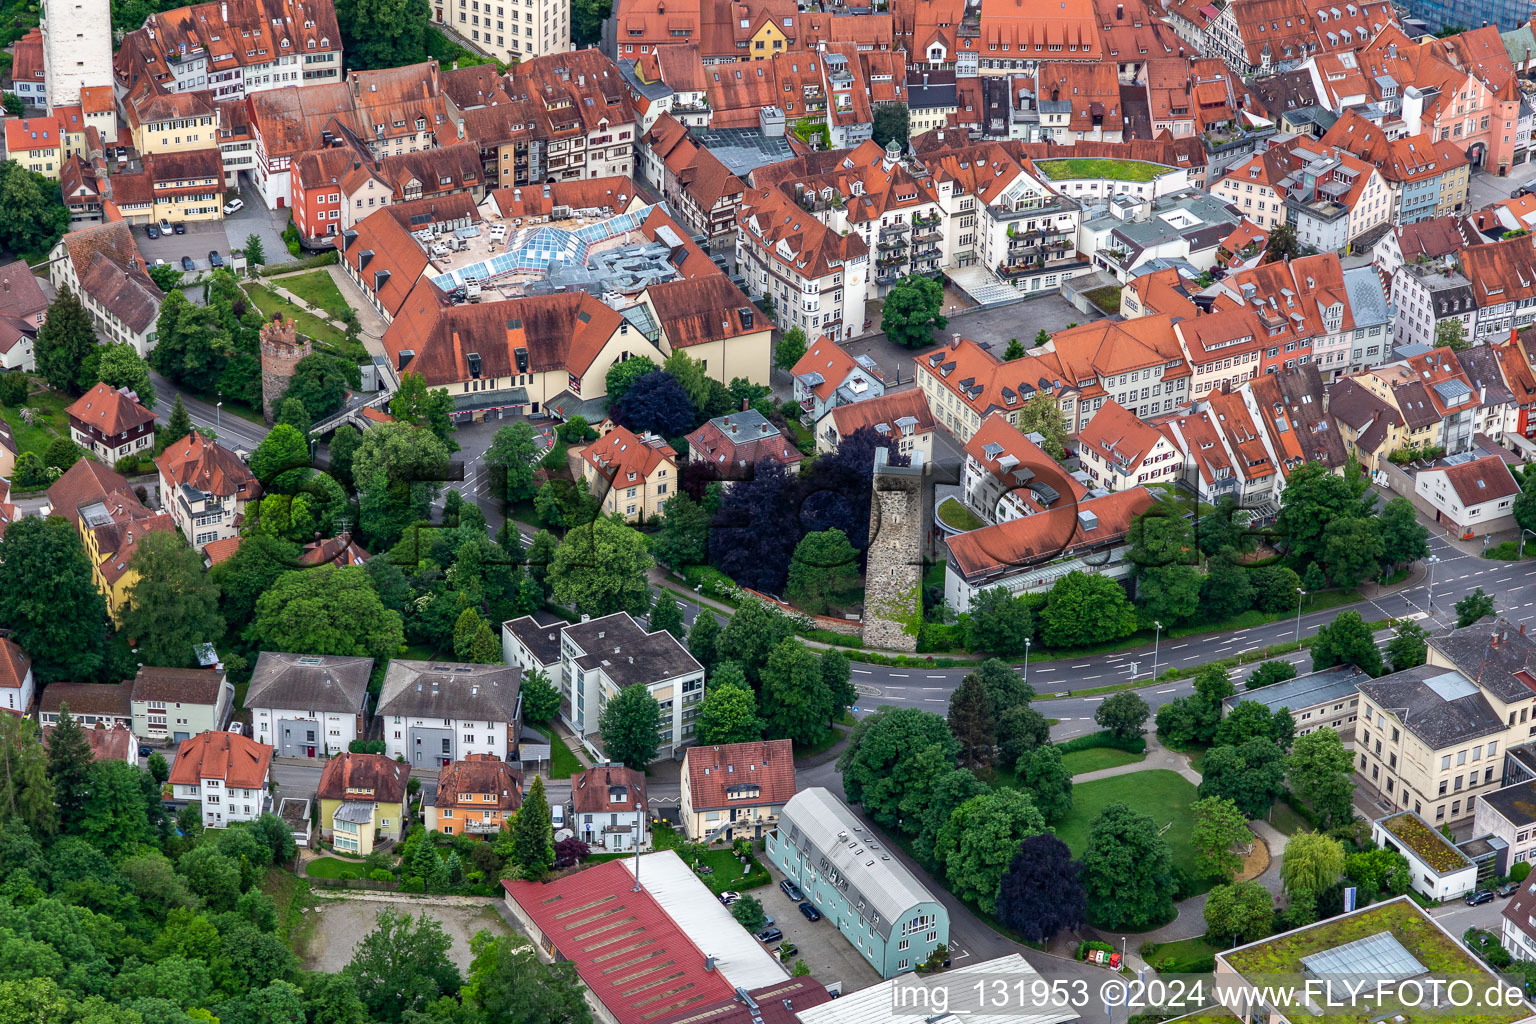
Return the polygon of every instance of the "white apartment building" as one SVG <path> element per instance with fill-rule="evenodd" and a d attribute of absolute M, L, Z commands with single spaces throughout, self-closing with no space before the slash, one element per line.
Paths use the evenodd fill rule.
<path fill-rule="evenodd" d="M 434 15 L 437 22 L 448 26 L 476 49 L 505 63 L 515 63 L 537 57 L 571 50 L 570 0 L 434 0 Z"/>
<path fill-rule="evenodd" d="M 413 768 L 440 768 L 474 754 L 488 754 L 500 760 L 515 759 L 521 719 L 520 670 L 499 665 L 428 662 L 398 659 L 391 661 L 378 696 L 376 713 L 382 724 L 387 757 L 404 757 Z"/>
<path fill-rule="evenodd" d="M 368 658 L 305 655 L 261 651 L 243 704 L 252 714 L 252 735 L 257 741 L 273 746 L 279 756 L 321 758 L 346 751 L 352 741 L 366 737 L 367 688 L 374 661 Z"/>
<path fill-rule="evenodd" d="M 272 748 L 244 736 L 225 732 L 208 731 L 184 740 L 178 748 L 169 779 L 172 789 L 172 801 L 179 803 L 200 803 L 204 828 L 223 828 L 233 822 L 254 820 L 262 815 L 268 808 Z"/>

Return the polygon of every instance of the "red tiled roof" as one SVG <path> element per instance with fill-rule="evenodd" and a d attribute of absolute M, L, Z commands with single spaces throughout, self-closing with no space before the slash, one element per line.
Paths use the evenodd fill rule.
<path fill-rule="evenodd" d="M 914 436 L 934 430 L 936 423 L 921 388 L 910 389 L 839 406 L 831 410 L 831 415 L 839 437 L 844 437 L 866 427 L 875 429 L 886 438 L 894 441 L 906 435 L 898 420 L 909 418 L 915 421 L 911 429 Z"/>
<path fill-rule="evenodd" d="M 997 524 L 948 538 L 946 542 L 951 557 L 962 574 L 968 578 L 1016 573 L 1030 565 L 1115 543 L 1124 538 L 1134 518 L 1153 504 L 1154 499 L 1145 487 L 1137 487 Z M 1084 528 L 1080 515 L 1090 511 L 1096 516 L 1096 525 L 1090 530 Z"/>
<path fill-rule="evenodd" d="M 634 877 L 622 863 L 607 862 L 550 883 L 503 881 L 503 887 L 560 955 L 574 964 L 581 979 L 619 1024 L 658 1024 L 731 998 L 734 990 L 719 972 L 705 969 L 705 952 L 675 923 L 647 890 L 634 891 Z"/>
<path fill-rule="evenodd" d="M 46 490 L 54 514 L 60 515 L 78 524 L 78 507 L 95 500 L 106 500 L 111 493 L 132 493 L 125 477 L 91 459 L 80 459 Z"/>
<path fill-rule="evenodd" d="M 245 789 L 259 789 L 265 785 L 274 749 L 244 736 L 225 732 L 203 732 L 182 742 L 177 750 L 169 781 L 176 785 L 198 786 L 204 778 L 222 780 L 226 786 Z"/>
<path fill-rule="evenodd" d="M 94 761 L 121 761 L 136 764 L 137 740 L 131 730 L 122 724 L 110 729 L 99 725 L 93 728 L 83 730 L 89 743 Z M 41 728 L 41 737 L 45 744 L 55 729 L 54 725 Z"/>
<path fill-rule="evenodd" d="M 523 774 L 490 754 L 471 754 L 440 770 L 434 805 L 440 807 L 472 804 L 469 797 L 491 794 L 497 798 L 489 804 L 482 800 L 473 802 L 473 807 L 515 811 L 521 806 Z"/>
<path fill-rule="evenodd" d="M 1465 508 L 1518 494 L 1519 488 L 1506 464 L 1499 457 L 1490 455 L 1454 465 L 1436 465 L 1433 470 L 1444 472 Z"/>
<path fill-rule="evenodd" d="M 244 538 L 237 536 L 212 541 L 204 547 L 203 553 L 210 566 L 219 564 L 231 558 L 237 551 Z"/>
<path fill-rule="evenodd" d="M 633 812 L 646 800 L 646 783 L 642 773 L 625 767 L 612 765 L 592 768 L 571 777 L 573 809 L 575 813 L 607 814 L 617 812 Z M 611 799 L 621 790 L 623 800 Z"/>
<path fill-rule="evenodd" d="M 614 487 L 630 486 L 649 479 L 652 472 L 663 464 L 675 465 L 676 452 L 660 438 L 655 445 L 648 443 L 624 427 L 619 426 L 590 445 L 583 452 L 583 459 L 595 468 L 600 476 L 611 481 Z"/>
<path fill-rule="evenodd" d="M 1105 401 L 1077 437 L 1078 444 L 1091 448 L 1102 460 L 1113 465 L 1122 465 L 1134 471 L 1164 437 L 1156 428 L 1136 417 L 1113 399 Z"/>
<path fill-rule="evenodd" d="M 822 378 L 822 382 L 810 388 L 821 401 L 826 402 L 858 366 L 851 355 L 825 335 L 821 335 L 792 368 L 791 372 L 796 378 L 816 373 Z"/>
<path fill-rule="evenodd" d="M 683 771 L 687 773 L 691 808 L 696 811 L 737 806 L 784 804 L 797 792 L 791 740 L 780 739 L 711 746 L 687 747 Z M 758 796 L 733 800 L 727 795 L 730 788 L 748 783 L 758 786 Z"/>
<path fill-rule="evenodd" d="M 410 772 L 409 767 L 381 754 L 347 752 L 328 760 L 317 787 L 317 796 L 322 799 L 361 802 L 398 803 L 404 799 Z M 369 790 L 371 794 L 355 793 L 348 790 Z"/>
<path fill-rule="evenodd" d="M 114 388 L 105 383 L 99 383 L 69 406 L 66 413 L 70 418 L 86 426 L 94 427 L 109 438 L 126 433 L 155 420 L 155 415 L 122 390 Z"/>
<path fill-rule="evenodd" d="M 185 484 L 220 497 L 236 496 L 239 500 L 249 500 L 260 495 L 261 487 L 244 463 L 231 451 L 195 432 L 175 442 L 155 460 L 156 466 L 172 487 Z"/>
<path fill-rule="evenodd" d="M 802 453 L 775 427 L 760 415 L 750 411 L 714 418 L 686 436 L 693 460 L 710 463 L 723 474 L 767 460 L 787 465 L 795 465 L 803 459 Z"/>
<path fill-rule="evenodd" d="M 34 118 L 10 118 L 5 121 L 5 146 L 8 154 L 45 149 L 58 149 L 61 144 L 61 130 L 57 119 L 49 116 Z"/>
<path fill-rule="evenodd" d="M 30 669 L 30 660 L 20 646 L 7 638 L 0 638 L 0 688 L 21 689 L 24 685 L 26 676 Z"/>

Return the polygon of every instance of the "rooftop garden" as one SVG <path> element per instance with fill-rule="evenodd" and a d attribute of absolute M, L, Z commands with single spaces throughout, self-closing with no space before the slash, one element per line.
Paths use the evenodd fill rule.
<path fill-rule="evenodd" d="M 1092 303 L 1105 312 L 1112 315 L 1120 312 L 1121 298 L 1121 288 L 1116 285 L 1108 285 L 1086 292 L 1086 296 Z"/>
<path fill-rule="evenodd" d="M 938 505 L 937 512 L 939 519 L 946 525 L 956 530 L 967 531 L 980 529 L 987 525 L 960 501 L 953 497 L 947 497 Z"/>
<path fill-rule="evenodd" d="M 1399 839 L 1423 861 L 1436 871 L 1444 873 L 1467 867 L 1471 862 L 1441 834 L 1415 815 L 1405 812 L 1383 822 L 1383 828 Z"/>
<path fill-rule="evenodd" d="M 1138 182 L 1148 182 L 1167 172 L 1171 169 L 1161 165 L 1139 161 L 1102 158 L 1068 158 L 1054 160 L 1036 161 L 1035 166 L 1050 179 L 1105 179 Z"/>
<path fill-rule="evenodd" d="M 1343 916 L 1223 954 L 1234 970 L 1246 976 L 1300 974 L 1302 958 L 1388 931 L 1433 975 L 1466 977 L 1486 970 L 1405 896 L 1347 916 Z M 1440 1024 L 1506 1024 L 1527 1016 L 1522 1009 L 1474 1005 L 1433 1015 Z M 1314 1020 L 1363 1021 L 1381 1019 L 1383 1005 L 1363 1003 L 1355 1011 L 1335 1007 Z"/>

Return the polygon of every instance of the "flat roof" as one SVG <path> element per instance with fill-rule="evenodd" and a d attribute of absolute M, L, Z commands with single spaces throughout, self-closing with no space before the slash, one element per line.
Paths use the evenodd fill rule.
<path fill-rule="evenodd" d="M 1536 779 L 1527 781 L 1504 787 L 1481 797 L 1482 801 L 1490 806 L 1515 827 L 1524 827 L 1536 822 Z"/>
<path fill-rule="evenodd" d="M 1370 675 L 1352 665 L 1343 665 L 1299 676 L 1288 680 L 1251 690 L 1245 690 L 1225 699 L 1224 703 L 1230 708 L 1244 701 L 1258 702 L 1273 710 L 1284 707 L 1294 711 L 1357 696 L 1359 683 L 1371 679 Z"/>
<path fill-rule="evenodd" d="M 788 975 L 765 946 L 738 924 L 730 913 L 672 849 L 640 855 L 640 877 L 642 886 L 683 932 L 694 938 L 706 955 L 714 957 L 716 970 L 733 986 L 750 990 L 783 982 Z M 634 857 L 619 861 L 633 877 Z"/>
<path fill-rule="evenodd" d="M 1026 1009 L 999 1012 L 995 1004 L 985 1007 L 976 1002 L 976 987 L 981 980 L 1003 982 L 1010 993 L 1030 993 L 1036 980 L 1043 981 L 1042 976 L 1021 954 L 1013 953 L 992 960 L 953 968 L 933 978 L 905 975 L 843 996 L 825 1004 L 801 1010 L 798 1014 L 801 1024 L 879 1024 L 908 1019 L 914 1024 L 954 1024 L 977 1017 L 991 1024 L 1065 1024 L 1079 1019 L 1080 1013 L 1073 1007 Z M 949 1013 L 928 1016 L 925 1010 L 894 1011 L 898 987 L 903 990 L 943 986 L 949 995 Z M 978 981 L 968 981 L 967 976 L 976 976 Z M 925 1004 L 913 1001 L 914 1008 Z M 940 1005 L 931 1001 L 927 1006 Z"/>

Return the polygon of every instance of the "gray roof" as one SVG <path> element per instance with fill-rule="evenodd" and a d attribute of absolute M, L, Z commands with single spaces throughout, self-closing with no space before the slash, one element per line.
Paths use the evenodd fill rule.
<path fill-rule="evenodd" d="M 793 154 L 784 136 L 767 136 L 759 128 L 691 128 L 691 135 L 701 147 L 706 148 L 734 174 L 745 179 L 753 169 L 792 158 Z"/>
<path fill-rule="evenodd" d="M 365 823 L 371 821 L 374 813 L 372 802 L 343 802 L 333 814 L 333 821 L 343 821 L 359 823 Z"/>
<path fill-rule="evenodd" d="M 954 107 L 958 105 L 957 85 L 953 81 L 945 83 L 909 83 L 907 87 L 909 108 L 924 109 Z"/>
<path fill-rule="evenodd" d="M 1342 277 L 1350 305 L 1350 309 L 1356 329 L 1379 324 L 1384 325 L 1390 322 L 1387 299 L 1380 275 L 1374 266 L 1363 266 L 1344 270 Z"/>
<path fill-rule="evenodd" d="M 1536 779 L 1527 781 L 1504 787 L 1481 797 L 1482 802 L 1492 807 L 1512 825 L 1518 828 L 1527 826 L 1536 822 Z"/>
<path fill-rule="evenodd" d="M 560 661 L 560 634 L 563 624 L 558 622 L 546 625 L 539 622 L 531 615 L 503 622 L 503 630 L 517 638 L 542 665 L 552 665 Z"/>
<path fill-rule="evenodd" d="M 585 670 L 602 670 L 616 686 L 623 688 L 637 684 L 649 685 L 680 676 L 703 671 L 702 666 L 670 633 L 663 631 L 648 633 L 625 611 L 566 627 L 564 632 L 584 654 L 575 660 Z"/>
<path fill-rule="evenodd" d="M 1465 675 L 1505 703 L 1528 698 L 1536 693 L 1536 637 L 1526 635 L 1523 627 L 1516 627 L 1501 619 L 1491 625 L 1486 623 L 1455 630 L 1448 635 L 1430 637 L 1429 645 Z"/>
<path fill-rule="evenodd" d="M 377 704 L 378 714 L 434 718 L 512 722 L 517 718 L 521 669 L 497 664 L 442 663 L 396 659 L 390 662 Z"/>
<path fill-rule="evenodd" d="M 1409 733 L 1413 734 L 1433 750 L 1502 732 L 1505 727 L 1502 719 L 1493 709 L 1480 690 L 1463 691 L 1447 686 L 1442 678 L 1448 673 L 1443 667 L 1426 665 L 1360 683 L 1360 692 L 1385 710 L 1395 715 Z"/>
<path fill-rule="evenodd" d="M 247 708 L 300 709 L 349 714 L 364 710 L 368 684 L 374 663 L 372 658 L 305 655 L 262 651 L 259 656 L 243 706 Z"/>
<path fill-rule="evenodd" d="M 937 904 L 937 900 L 843 802 L 822 786 L 801 790 L 784 805 L 779 826 L 780 836 L 800 848 L 803 854 L 814 853 L 831 864 L 821 870 L 830 880 L 836 880 L 846 900 L 863 914 L 882 937 L 889 938 L 893 925 L 914 911 L 921 904 Z"/>
<path fill-rule="evenodd" d="M 1230 709 L 1239 703 L 1249 701 L 1261 703 L 1272 711 L 1284 707 L 1292 711 L 1346 699 L 1357 696 L 1359 684 L 1370 679 L 1369 674 L 1352 665 L 1341 665 L 1256 689 L 1243 691 L 1225 699 L 1223 703 Z"/>

